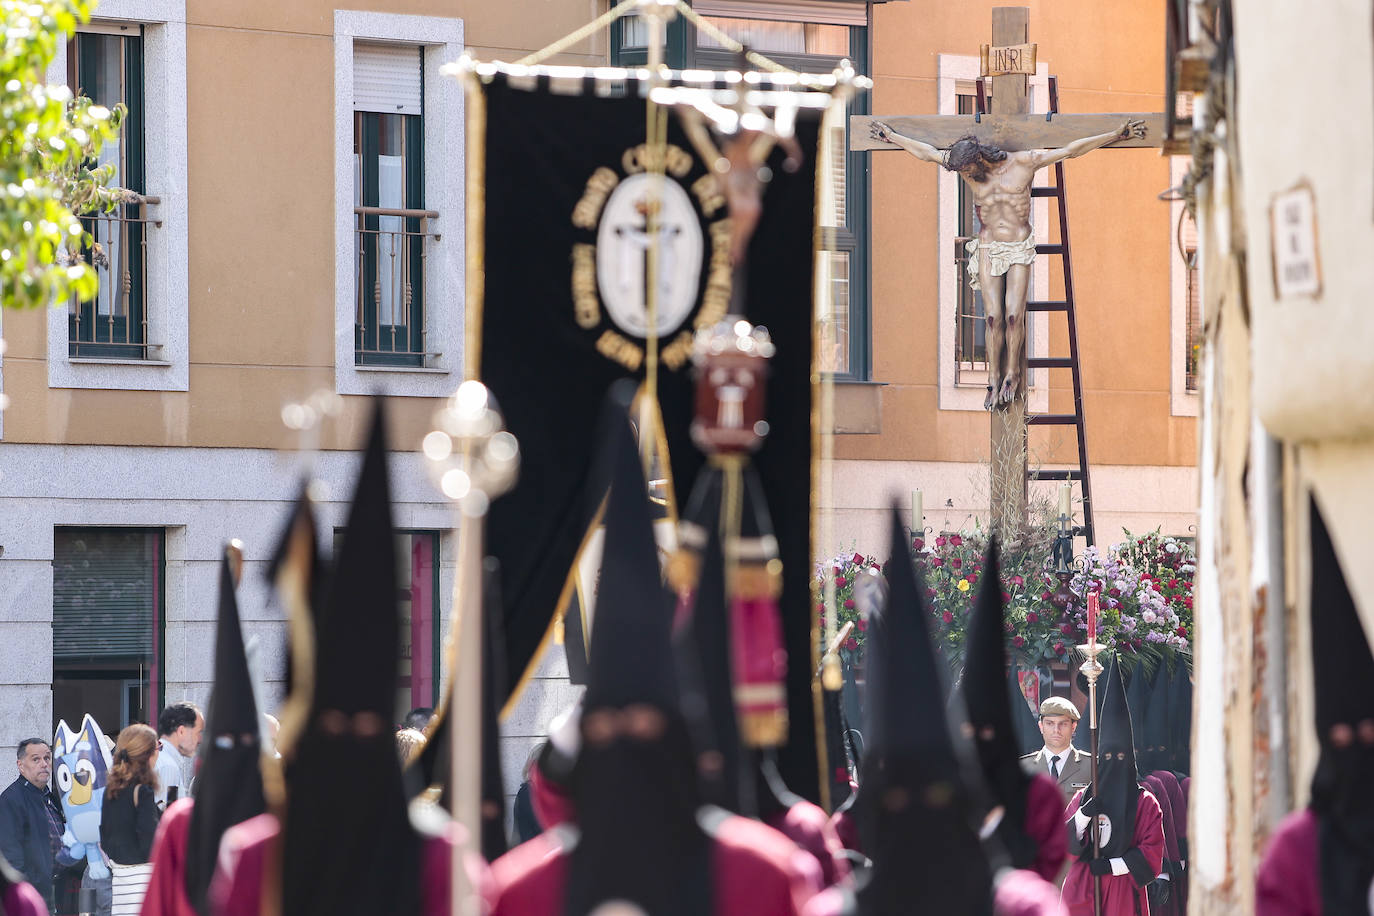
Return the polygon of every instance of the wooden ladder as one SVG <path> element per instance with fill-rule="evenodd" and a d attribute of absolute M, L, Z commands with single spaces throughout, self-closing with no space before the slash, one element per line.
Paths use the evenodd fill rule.
<path fill-rule="evenodd" d="M 1083 391 L 1079 352 L 1064 175 L 1063 161 L 1053 164 L 1054 185 L 1032 187 L 1032 198 L 1055 198 L 1058 210 L 1059 239 L 1057 243 L 1036 244 L 1037 255 L 1059 256 L 1062 262 L 1064 298 L 1059 300 L 1028 300 L 1026 313 L 1059 312 L 1066 315 L 1069 351 L 1068 356 L 1028 357 L 1027 369 L 1070 369 L 1072 380 L 1074 412 L 1065 414 L 1027 414 L 1028 426 L 1071 426 L 1075 427 L 1078 459 L 1078 469 L 1026 469 L 1027 480 L 1077 482 L 1081 490 L 1083 524 L 1073 528 L 1075 536 L 1083 536 L 1088 546 L 1095 544 L 1095 535 L 1083 403 Z M 1049 77 L 1050 114 L 1058 113 L 1057 77 Z M 977 108 L 980 115 L 986 111 L 983 79 L 977 80 Z"/>

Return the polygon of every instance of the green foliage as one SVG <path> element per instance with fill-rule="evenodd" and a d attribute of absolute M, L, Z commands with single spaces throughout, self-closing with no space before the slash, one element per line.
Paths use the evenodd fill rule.
<path fill-rule="evenodd" d="M 68 87 L 45 85 L 46 71 L 60 46 L 81 23 L 88 22 L 95 3 L 90 0 L 0 0 L 4 29 L 0 59 L 0 308 L 26 308 L 63 304 L 73 295 L 86 302 L 96 295 L 98 282 L 95 270 L 80 257 L 92 242 L 76 215 L 114 209 L 129 193 L 108 186 L 115 173 L 113 166 L 95 167 L 101 145 L 117 136 L 123 112 L 92 104 L 88 98 L 73 98 Z"/>

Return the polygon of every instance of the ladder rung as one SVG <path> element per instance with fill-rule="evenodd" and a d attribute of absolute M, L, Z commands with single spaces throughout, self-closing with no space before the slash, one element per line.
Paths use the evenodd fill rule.
<path fill-rule="evenodd" d="M 1068 302 L 1065 300 L 1031 300 L 1026 303 L 1027 312 L 1056 312 L 1068 310 Z"/>
<path fill-rule="evenodd" d="M 1073 368 L 1073 360 L 1069 357 L 1032 357 L 1027 360 L 1027 364 L 1029 368 Z"/>
<path fill-rule="evenodd" d="M 1031 189 L 1032 197 L 1057 197 L 1062 195 L 1062 189 L 1057 186 L 1036 186 Z"/>
<path fill-rule="evenodd" d="M 1065 248 L 1063 244 L 1036 244 L 1036 250 L 1037 254 L 1042 254 L 1061 255 L 1065 253 Z"/>
<path fill-rule="evenodd" d="M 1041 469 L 1028 471 L 1028 479 L 1044 481 L 1076 481 L 1082 479 L 1082 470 Z"/>
<path fill-rule="evenodd" d="M 1039 425 L 1075 425 L 1079 422 L 1077 415 L 1071 414 L 1032 414 L 1027 417 L 1028 425 L 1036 426 Z"/>

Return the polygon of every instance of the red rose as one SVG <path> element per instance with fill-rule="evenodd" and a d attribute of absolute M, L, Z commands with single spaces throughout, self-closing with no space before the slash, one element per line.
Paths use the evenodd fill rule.
<path fill-rule="evenodd" d="M 947 624 L 952 623 L 954 618 L 952 613 L 948 611 L 942 613 L 942 617 L 943 621 Z"/>
<path fill-rule="evenodd" d="M 858 649 L 858 641 L 852 636 L 845 642 L 844 647 L 848 650 L 852 651 Z"/>
<path fill-rule="evenodd" d="M 1176 630 L 1177 635 L 1180 637 L 1187 637 L 1187 632 L 1186 627 L 1180 625 Z"/>
<path fill-rule="evenodd" d="M 1182 599 L 1185 606 L 1191 610 L 1193 607 L 1193 601 L 1191 597 L 1185 597 Z"/>
<path fill-rule="evenodd" d="M 1012 599 L 1010 593 L 1004 590 L 1002 593 L 1002 597 L 1004 602 L 1008 602 Z"/>
<path fill-rule="evenodd" d="M 959 568 L 962 564 L 962 559 L 955 557 L 950 560 L 950 564 L 955 568 Z"/>
<path fill-rule="evenodd" d="M 959 535 L 955 534 L 950 536 L 949 541 L 950 545 L 955 546 L 962 546 L 963 541 Z"/>
<path fill-rule="evenodd" d="M 1109 596 L 1115 598 L 1119 598 L 1122 592 L 1117 588 L 1113 587 L 1108 592 Z"/>
<path fill-rule="evenodd" d="M 921 538 L 915 538 L 912 543 L 913 550 L 919 551 L 923 550 L 925 546 L 924 540 Z"/>
<path fill-rule="evenodd" d="M 1013 576 L 1010 580 L 1010 584 L 1019 586 L 1024 584 L 1024 580 L 1022 576 L 1018 574 Z"/>
<path fill-rule="evenodd" d="M 1071 637 L 1074 635 L 1074 629 L 1072 624 L 1066 623 L 1059 627 L 1061 633 L 1066 636 Z"/>
<path fill-rule="evenodd" d="M 837 575 L 843 572 L 843 568 L 840 566 L 833 566 L 833 572 Z"/>
<path fill-rule="evenodd" d="M 853 599 L 846 599 L 844 602 L 844 607 L 848 609 L 852 609 L 855 607 L 855 603 Z"/>
<path fill-rule="evenodd" d="M 936 547 L 944 547 L 947 543 L 947 539 L 942 535 L 936 537 Z"/>
<path fill-rule="evenodd" d="M 931 562 L 932 566 L 938 568 L 944 566 L 944 561 L 938 557 L 934 557 Z"/>
<path fill-rule="evenodd" d="M 1065 654 L 1066 650 L 1065 645 L 1061 642 L 1056 642 L 1053 647 L 1053 649 L 1056 654 L 1061 656 Z"/>
<path fill-rule="evenodd" d="M 1169 588 L 1173 589 L 1178 587 L 1178 579 L 1170 579 L 1168 585 Z"/>
<path fill-rule="evenodd" d="M 975 584 L 978 580 L 978 575 L 973 572 L 968 572 L 965 577 L 970 584 Z"/>
<path fill-rule="evenodd" d="M 835 576 L 835 583 L 836 587 L 844 587 L 847 583 L 846 577 L 842 576 Z"/>
<path fill-rule="evenodd" d="M 1026 620 L 1028 624 L 1033 624 L 1038 623 L 1039 619 L 1038 614 L 1032 611 L 1027 613 Z"/>
<path fill-rule="evenodd" d="M 1047 590 L 1042 592 L 1041 599 L 1047 601 L 1052 598 L 1052 593 Z"/>
<path fill-rule="evenodd" d="M 937 595 L 937 590 L 933 587 L 928 587 L 926 591 L 929 598 L 933 598 Z"/>
<path fill-rule="evenodd" d="M 1026 642 L 1024 638 L 1018 635 L 1013 638 L 1012 642 L 1015 647 L 1019 648 L 1024 646 Z"/>
<path fill-rule="evenodd" d="M 855 628 L 860 632 L 866 632 L 867 626 L 866 620 L 860 617 L 855 624 Z"/>
<path fill-rule="evenodd" d="M 852 562 L 856 565 L 863 565 L 865 561 L 865 557 L 861 554 L 857 553 L 852 557 Z"/>

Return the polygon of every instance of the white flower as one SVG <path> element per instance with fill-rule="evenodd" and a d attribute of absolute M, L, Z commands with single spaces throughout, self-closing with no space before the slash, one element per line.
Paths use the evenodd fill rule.
<path fill-rule="evenodd" d="M 1171 553 L 1177 553 L 1179 548 L 1175 543 L 1170 542 L 1165 544 L 1165 548 L 1166 552 Z"/>
<path fill-rule="evenodd" d="M 1141 615 L 1141 619 L 1148 624 L 1152 624 L 1156 622 L 1157 616 L 1152 610 L 1145 610 Z"/>

